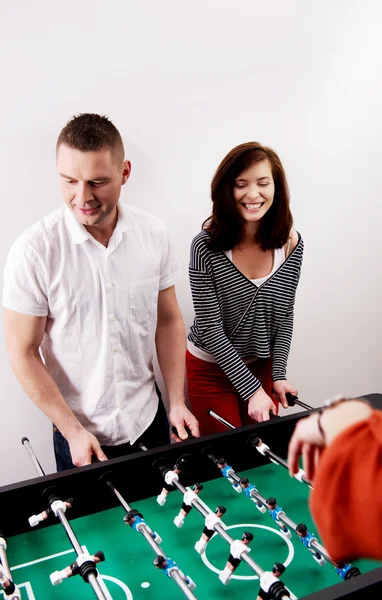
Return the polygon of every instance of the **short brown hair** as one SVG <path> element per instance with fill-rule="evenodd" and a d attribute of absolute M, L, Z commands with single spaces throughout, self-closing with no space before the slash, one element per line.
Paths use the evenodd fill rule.
<path fill-rule="evenodd" d="M 271 206 L 262 219 L 256 238 L 264 250 L 282 247 L 287 241 L 292 227 L 293 221 L 289 206 L 289 192 L 285 172 L 279 157 L 272 149 L 255 142 L 248 142 L 237 146 L 230 151 L 219 165 L 211 182 L 211 197 L 213 205 L 212 215 L 201 225 L 210 235 L 209 246 L 212 251 L 220 251 L 232 249 L 238 244 L 242 232 L 243 220 L 233 196 L 233 189 L 237 176 L 254 163 L 266 160 L 270 163 L 275 186 L 274 200 Z"/>
<path fill-rule="evenodd" d="M 57 153 L 61 144 L 63 144 L 83 152 L 96 151 L 109 148 L 117 162 L 124 162 L 124 148 L 122 139 L 120 133 L 107 116 L 90 113 L 82 113 L 72 117 L 64 127 L 59 135 L 56 146 Z"/>

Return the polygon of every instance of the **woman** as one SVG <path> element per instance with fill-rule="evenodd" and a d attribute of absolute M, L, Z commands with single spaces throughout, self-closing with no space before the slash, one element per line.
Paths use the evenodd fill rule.
<path fill-rule="evenodd" d="M 295 293 L 298 284 L 303 253 L 303 243 L 300 235 L 292 229 L 292 217 L 289 207 L 289 194 L 285 174 L 280 160 L 274 151 L 255 142 L 249 142 L 236 147 L 223 159 L 214 176 L 211 186 L 213 209 L 211 217 L 204 222 L 202 230 L 192 242 L 189 274 L 196 317 L 188 338 L 187 363 L 189 396 L 194 414 L 199 421 L 202 435 L 225 429 L 206 414 L 206 410 L 211 407 L 236 426 L 269 419 L 270 411 L 277 413 L 279 400 L 287 408 L 286 392 L 296 393 L 296 388 L 286 379 L 286 367 L 292 336 Z"/>

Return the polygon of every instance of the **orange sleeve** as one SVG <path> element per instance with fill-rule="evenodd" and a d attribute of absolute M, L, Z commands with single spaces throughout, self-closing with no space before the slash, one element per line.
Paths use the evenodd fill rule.
<path fill-rule="evenodd" d="M 314 488 L 310 500 L 310 508 L 323 542 L 332 558 L 339 563 L 353 560 L 359 557 L 365 557 L 382 560 L 382 411 L 375 410 L 369 418 L 348 428 L 336 438 L 330 446 L 323 453 L 314 483 Z"/>

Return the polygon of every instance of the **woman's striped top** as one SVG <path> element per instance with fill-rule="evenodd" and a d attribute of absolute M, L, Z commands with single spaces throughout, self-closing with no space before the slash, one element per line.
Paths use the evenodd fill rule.
<path fill-rule="evenodd" d="M 212 354 L 219 365 L 227 375 L 242 399 L 248 400 L 262 385 L 241 359 L 250 357 L 265 358 L 272 357 L 272 377 L 274 381 L 286 379 L 286 367 L 292 338 L 295 295 L 299 280 L 303 254 L 303 240 L 298 233 L 298 243 L 290 255 L 274 274 L 258 287 L 242 274 L 223 252 L 210 251 L 207 244 L 210 235 L 205 231 L 201 231 L 194 239 L 191 246 L 189 274 L 195 314 L 195 318 L 188 339 L 196 346 Z"/>

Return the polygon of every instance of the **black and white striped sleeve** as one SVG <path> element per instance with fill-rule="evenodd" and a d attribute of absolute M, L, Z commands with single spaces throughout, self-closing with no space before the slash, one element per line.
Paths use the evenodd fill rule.
<path fill-rule="evenodd" d="M 294 321 L 294 310 L 296 291 L 300 276 L 301 270 L 301 260 L 300 260 L 297 279 L 294 286 L 294 291 L 285 316 L 276 333 L 273 345 L 272 356 L 272 377 L 273 381 L 283 380 L 287 379 L 286 371 L 293 333 Z"/>
<path fill-rule="evenodd" d="M 286 370 L 291 344 L 293 332 L 294 312 L 294 306 L 292 305 L 289 310 L 277 332 L 275 337 L 272 356 L 272 381 L 287 380 Z"/>
<path fill-rule="evenodd" d="M 191 256 L 189 272 L 190 282 L 198 331 L 199 336 L 205 349 L 210 352 L 229 379 L 243 400 L 248 400 L 261 386 L 260 382 L 247 367 L 230 341 L 224 331 L 220 306 L 213 280 L 207 264 L 203 257 L 203 251 L 200 244 L 193 244 L 191 250 Z"/>

